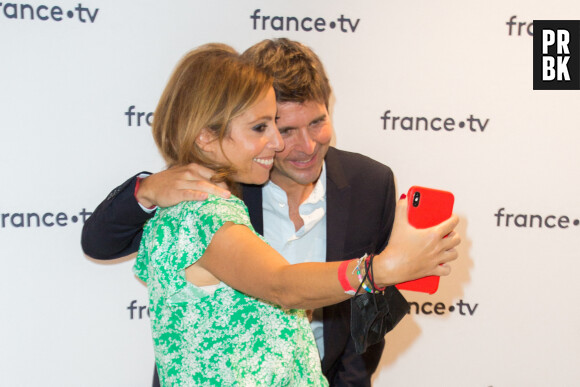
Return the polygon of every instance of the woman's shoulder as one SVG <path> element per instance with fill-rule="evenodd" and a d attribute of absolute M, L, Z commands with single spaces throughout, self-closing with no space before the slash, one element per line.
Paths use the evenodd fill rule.
<path fill-rule="evenodd" d="M 214 195 L 210 194 L 205 201 L 195 202 L 183 202 L 183 210 L 188 212 L 193 211 L 200 214 L 213 213 L 215 214 L 220 213 L 230 213 L 247 212 L 247 208 L 241 199 L 233 195 L 227 199 Z"/>
<path fill-rule="evenodd" d="M 249 224 L 249 216 L 248 211 L 242 200 L 232 195 L 230 198 L 226 199 L 210 194 L 208 198 L 204 201 L 189 201 L 180 203 L 174 206 L 160 209 L 157 215 L 159 221 L 163 222 L 190 223 L 199 223 L 216 222 L 221 223 L 230 221 L 235 223 L 244 224 Z"/>
<path fill-rule="evenodd" d="M 234 211 L 245 210 L 245 205 L 240 199 L 232 195 L 228 200 L 215 195 L 210 194 L 206 200 L 202 201 L 184 201 L 174 206 L 157 209 L 158 215 L 164 217 L 179 217 L 184 214 L 191 213 L 195 213 L 199 214 L 210 213 L 218 210 L 221 211 Z"/>

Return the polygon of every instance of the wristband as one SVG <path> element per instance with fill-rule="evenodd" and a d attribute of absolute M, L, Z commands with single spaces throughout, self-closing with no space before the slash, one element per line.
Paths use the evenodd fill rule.
<path fill-rule="evenodd" d="M 346 260 L 348 261 L 343 261 L 340 265 L 338 269 L 338 279 L 345 293 L 349 295 L 353 296 L 356 294 L 356 290 L 352 287 L 346 276 L 346 272 L 348 265 L 351 261 L 352 260 Z"/>

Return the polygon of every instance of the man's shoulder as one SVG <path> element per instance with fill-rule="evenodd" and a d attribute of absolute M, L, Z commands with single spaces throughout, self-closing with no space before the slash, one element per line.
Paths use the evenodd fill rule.
<path fill-rule="evenodd" d="M 385 176 L 388 178 L 392 178 L 393 173 L 390 167 L 382 163 L 362 154 L 338 149 L 330 146 L 325 159 L 327 170 L 331 171 L 344 173 L 347 178 L 357 178 L 372 179 L 378 177 L 384 178 Z"/>

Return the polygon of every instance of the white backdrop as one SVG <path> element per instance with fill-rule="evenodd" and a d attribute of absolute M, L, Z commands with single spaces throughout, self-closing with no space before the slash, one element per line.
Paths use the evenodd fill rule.
<path fill-rule="evenodd" d="M 132 261 L 103 263 L 86 258 L 80 249 L 80 231 L 85 218 L 113 187 L 140 170 L 158 171 L 163 167 L 146 122 L 176 61 L 188 50 L 209 41 L 226 42 L 241 51 L 262 39 L 285 36 L 311 45 L 325 63 L 334 91 L 332 111 L 337 147 L 366 154 L 394 168 L 400 193 L 415 184 L 454 191 L 464 242 L 451 276 L 442 280 L 439 293 L 431 296 L 406 293 L 413 310 L 387 338 L 387 347 L 374 381 L 374 386 L 475 386 L 577 386 L 580 379 L 580 312 L 578 308 L 580 257 L 578 250 L 580 209 L 579 156 L 580 91 L 532 91 L 532 20 L 580 19 L 579 1 L 377 1 L 173 1 L 169 4 L 150 0 L 116 2 L 111 0 L 30 2 L 0 4 L 0 257 L 2 262 L 0 352 L 1 386 L 150 386 L 153 363 L 145 289 L 131 274 Z M 403 130 L 423 116 L 437 128 L 446 122 L 449 130 Z M 298 18 L 300 31 L 280 29 L 279 16 Z M 142 117 L 125 115 L 130 107 Z"/>

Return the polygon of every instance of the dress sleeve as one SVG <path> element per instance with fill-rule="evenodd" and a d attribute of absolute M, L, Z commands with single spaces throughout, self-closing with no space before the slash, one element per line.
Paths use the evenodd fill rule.
<path fill-rule="evenodd" d="M 149 277 L 148 285 L 158 286 L 169 303 L 179 303 L 186 302 L 206 296 L 206 293 L 185 279 L 185 269 L 196 262 L 202 257 L 216 232 L 227 222 L 245 225 L 252 228 L 247 210 L 241 201 L 236 198 L 227 200 L 211 196 L 205 202 L 187 202 L 170 209 L 167 213 L 161 214 L 155 227 L 151 234 L 147 236 L 149 243 L 144 250 L 148 250 L 149 259 L 148 266 Z"/>
<path fill-rule="evenodd" d="M 251 228 L 251 226 L 246 208 L 239 200 L 226 200 L 218 198 L 213 198 L 208 200 L 201 205 L 194 211 L 186 211 L 179 230 L 177 244 L 177 259 L 176 266 L 180 269 L 184 269 L 197 261 L 205 252 L 216 232 L 227 222 L 245 225 Z"/>

